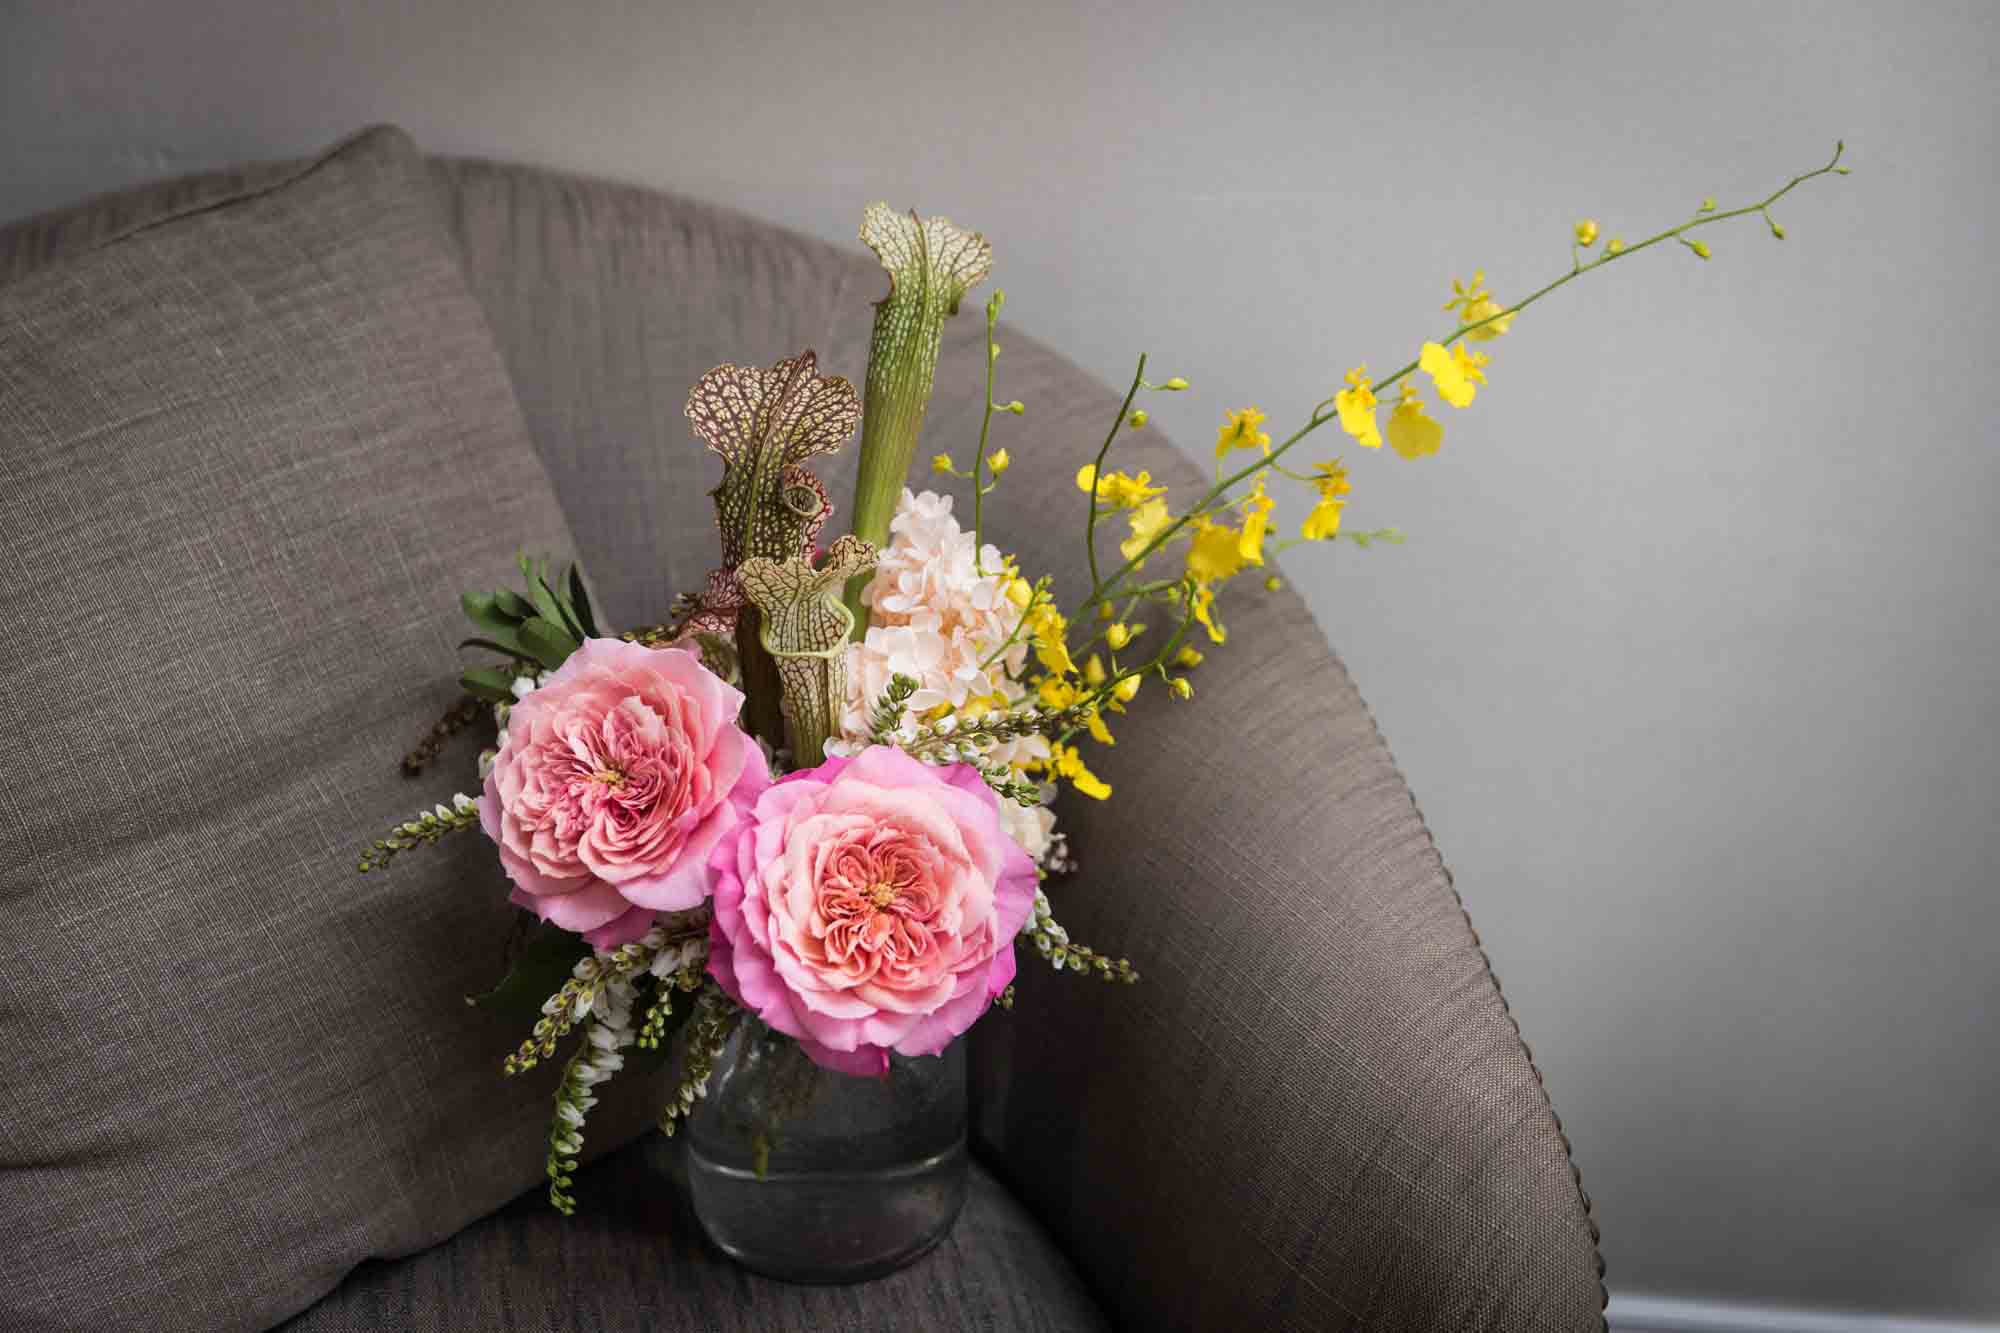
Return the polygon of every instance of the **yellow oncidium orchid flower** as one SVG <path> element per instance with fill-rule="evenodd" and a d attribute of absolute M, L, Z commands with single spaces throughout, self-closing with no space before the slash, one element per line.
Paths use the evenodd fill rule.
<path fill-rule="evenodd" d="M 1091 737 L 1101 744 L 1109 746 L 1115 745 L 1115 740 L 1105 724 L 1098 710 L 1092 708 L 1086 719 L 1086 728 Z"/>
<path fill-rule="evenodd" d="M 1147 501 L 1133 509 L 1127 517 L 1132 535 L 1118 545 L 1121 555 L 1128 561 L 1135 560 L 1172 521 L 1172 516 L 1165 501 L 1155 498 Z"/>
<path fill-rule="evenodd" d="M 1344 379 L 1348 387 L 1336 394 L 1335 403 L 1342 429 L 1364 447 L 1379 448 L 1383 442 L 1376 421 L 1377 400 L 1364 365 L 1350 370 Z"/>
<path fill-rule="evenodd" d="M 1264 413 L 1254 406 L 1228 412 L 1224 425 L 1218 428 L 1216 456 L 1219 460 L 1236 449 L 1259 448 L 1269 451 L 1270 436 L 1258 428 L 1266 418 Z"/>
<path fill-rule="evenodd" d="M 1440 397 L 1455 408 L 1465 408 L 1473 402 L 1477 384 L 1486 382 L 1483 368 L 1489 360 L 1485 355 L 1470 351 L 1461 341 L 1448 350 L 1436 342 L 1426 342 L 1421 349 L 1419 367 L 1430 376 Z"/>
<path fill-rule="evenodd" d="M 1142 471 L 1135 476 L 1120 472 L 1111 472 L 1099 477 L 1094 465 L 1086 464 L 1076 474 L 1077 488 L 1087 493 L 1093 493 L 1097 503 L 1117 508 L 1133 508 L 1166 493 L 1166 487 L 1152 487 L 1149 472 Z"/>
<path fill-rule="evenodd" d="M 1345 501 L 1342 497 L 1352 490 L 1346 469 L 1339 458 L 1315 465 L 1313 483 L 1319 499 L 1302 524 L 1301 536 L 1308 540 L 1329 539 L 1338 533 Z"/>
<path fill-rule="evenodd" d="M 1205 628 L 1211 641 L 1217 644 L 1226 642 L 1227 630 L 1212 618 L 1213 590 L 1206 585 L 1198 585 L 1190 595 L 1190 610 L 1195 620 Z"/>
<path fill-rule="evenodd" d="M 1075 747 L 1055 743 L 1052 748 L 1048 766 L 1059 775 L 1070 780 L 1077 790 L 1090 797 L 1100 800 L 1109 799 L 1113 789 L 1089 771 Z"/>
<path fill-rule="evenodd" d="M 1029 627 L 1037 659 L 1045 669 L 1059 676 L 1067 676 L 1075 673 L 1077 669 L 1068 651 L 1066 639 L 1067 624 L 1065 618 L 1049 604 L 1043 602 L 1029 612 Z"/>
<path fill-rule="evenodd" d="M 1506 308 L 1494 300 L 1485 288 L 1482 271 L 1476 271 L 1470 285 L 1453 280 L 1454 298 L 1443 306 L 1444 311 L 1458 311 L 1461 323 L 1467 325 L 1474 324 L 1500 314 Z M 1478 341 L 1490 341 L 1506 333 L 1511 325 L 1514 315 L 1507 315 L 1466 334 L 1468 338 Z"/>
<path fill-rule="evenodd" d="M 1254 493 L 1243 502 L 1244 523 L 1238 542 L 1238 553 L 1245 564 L 1259 566 L 1264 565 L 1263 546 L 1268 527 L 1270 513 L 1275 503 L 1266 492 L 1264 479 L 1259 476 Z"/>
<path fill-rule="evenodd" d="M 1186 572 L 1199 583 L 1206 584 L 1226 579 L 1238 573 L 1244 566 L 1241 543 L 1242 534 L 1234 527 L 1217 523 L 1206 514 L 1194 519 L 1190 544 L 1186 556 Z"/>
<path fill-rule="evenodd" d="M 1387 437 L 1392 448 L 1404 458 L 1413 459 L 1434 454 L 1440 449 L 1444 431 L 1441 424 L 1426 415 L 1423 404 L 1413 387 L 1406 383 L 1401 387 L 1401 396 L 1387 424 Z"/>
<path fill-rule="evenodd" d="M 1056 676 L 1044 676 L 1036 683 L 1036 695 L 1041 706 L 1051 711 L 1058 711 L 1070 707 L 1078 697 L 1078 689 L 1072 684 Z"/>

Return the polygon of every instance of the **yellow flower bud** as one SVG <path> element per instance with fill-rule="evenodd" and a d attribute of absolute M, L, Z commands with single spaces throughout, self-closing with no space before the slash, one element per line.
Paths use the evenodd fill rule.
<path fill-rule="evenodd" d="M 1689 247 L 1698 258 L 1706 260 L 1712 257 L 1712 252 L 1705 242 L 1698 240 L 1690 243 Z"/>
<path fill-rule="evenodd" d="M 1614 255 L 1623 252 L 1626 247 L 1621 238 L 1613 237 L 1607 241 L 1605 248 L 1606 252 Z"/>
<path fill-rule="evenodd" d="M 1109 621 L 1114 619 L 1116 613 L 1110 603 L 1100 603 L 1096 613 L 1098 621 Z"/>
<path fill-rule="evenodd" d="M 1129 419 L 1129 424 L 1132 429 L 1140 429 L 1144 427 L 1149 419 L 1148 413 L 1142 409 L 1131 412 Z"/>
<path fill-rule="evenodd" d="M 996 361 L 1000 353 L 1000 345 L 996 342 L 989 342 L 989 361 Z"/>
<path fill-rule="evenodd" d="M 1270 575 L 1264 581 L 1264 587 L 1267 592 L 1276 592 L 1281 590 L 1283 586 L 1283 581 L 1278 575 Z"/>
<path fill-rule="evenodd" d="M 1179 376 L 1174 376 L 1165 382 L 1161 387 L 1167 390 L 1175 391 L 1186 390 L 1189 386 L 1189 381 Z"/>
<path fill-rule="evenodd" d="M 1026 610 L 1031 603 L 1033 596 L 1033 589 L 1026 580 L 1016 577 L 1008 583 L 1005 590 L 1007 598 L 1017 609 Z"/>
<path fill-rule="evenodd" d="M 1176 655 L 1174 660 L 1177 665 L 1186 668 L 1193 668 L 1198 666 L 1205 660 L 1203 654 L 1191 645 L 1184 645 Z"/>
<path fill-rule="evenodd" d="M 1123 650 L 1130 642 L 1132 637 L 1132 631 L 1124 622 L 1110 624 L 1105 632 L 1106 642 L 1113 651 Z"/>
<path fill-rule="evenodd" d="M 1121 703 L 1130 703 L 1138 692 L 1141 684 L 1141 677 L 1134 675 L 1122 678 L 1113 687 L 1112 693 L 1114 698 Z"/>
<path fill-rule="evenodd" d="M 949 455 L 945 453 L 934 454 L 931 464 L 934 473 L 947 474 L 955 472 L 955 464 Z"/>
<path fill-rule="evenodd" d="M 1018 416 L 1025 413 L 1025 405 L 1019 400 L 1015 400 L 1005 405 L 1004 410 Z"/>
<path fill-rule="evenodd" d="M 1703 213 L 1714 212 L 1717 207 L 1717 203 L 1713 197 L 1705 197 L 1702 202 L 1699 211 Z"/>
<path fill-rule="evenodd" d="M 1083 672 L 1086 682 L 1094 687 L 1102 686 L 1107 678 L 1107 674 L 1099 654 L 1092 653 L 1086 661 Z"/>
<path fill-rule="evenodd" d="M 1588 247 L 1594 244 L 1599 232 L 1598 223 L 1593 219 L 1586 218 L 1577 222 L 1574 226 L 1574 232 L 1576 243 L 1581 246 Z"/>
<path fill-rule="evenodd" d="M 987 461 L 996 477 L 1004 473 L 1010 465 L 1011 460 L 1006 449 L 1001 448 L 988 456 Z"/>
<path fill-rule="evenodd" d="M 1175 677 L 1169 683 L 1169 690 L 1177 698 L 1185 700 L 1191 698 L 1193 694 L 1193 688 L 1190 682 L 1184 677 Z"/>

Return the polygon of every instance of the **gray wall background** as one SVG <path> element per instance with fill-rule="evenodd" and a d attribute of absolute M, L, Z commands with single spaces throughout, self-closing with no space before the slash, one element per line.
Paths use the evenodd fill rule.
<path fill-rule="evenodd" d="M 1682 219 L 1704 195 L 1747 202 L 1847 141 L 1855 176 L 1817 184 L 1783 207 L 1784 244 L 1752 222 L 1712 236 L 1714 262 L 1658 251 L 1565 290 L 1502 340 L 1476 407 L 1450 416 L 1444 453 L 1419 463 L 1353 450 L 1352 525 L 1406 527 L 1402 549 L 1297 551 L 1284 562 L 1371 699 L 1445 850 L 1575 1142 L 1618 1294 L 2000 1318 L 2000 1045 L 1992 1025 L 2000 931 L 1996 445 L 1994 212 L 2000 7 L 1984 2 L 1551 5 L 1237 3 L 785 6 L 443 1 L 0 4 L 0 218 L 180 170 L 307 151 L 369 121 L 395 120 L 431 150 L 509 157 L 671 187 L 845 242 L 872 198 L 946 212 L 994 239 L 1011 317 L 1116 381 L 1141 349 L 1197 389 L 1152 405 L 1161 424 L 1202 450 L 1224 408 L 1250 400 L 1293 422 L 1356 361 L 1389 368 L 1444 328 L 1448 279 L 1482 266 L 1500 295 L 1518 294 L 1566 266 L 1569 222 L 1588 213 L 1627 238 Z"/>

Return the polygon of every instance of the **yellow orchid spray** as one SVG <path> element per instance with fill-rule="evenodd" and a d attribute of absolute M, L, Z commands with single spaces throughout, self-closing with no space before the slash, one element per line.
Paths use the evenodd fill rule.
<path fill-rule="evenodd" d="M 1073 738 L 1104 731 L 1101 714 L 1129 702 L 1137 680 L 1158 675 L 1177 698 L 1192 696 L 1190 683 L 1169 668 L 1189 669 L 1203 658 L 1187 639 L 1194 632 L 1219 645 L 1228 638 L 1217 612 L 1217 590 L 1246 569 L 1266 566 L 1272 554 L 1299 542 L 1396 543 L 1404 539 L 1396 528 L 1354 529 L 1342 524 L 1354 488 L 1347 467 L 1337 458 L 1296 473 L 1286 465 L 1286 454 L 1330 422 L 1365 450 L 1388 449 L 1405 461 L 1439 454 L 1445 431 L 1419 387 L 1419 371 L 1438 402 L 1459 411 L 1472 406 L 1487 383 L 1495 344 L 1514 329 L 1523 312 L 1584 274 L 1672 240 L 1703 260 L 1714 253 L 1705 239 L 1689 233 L 1756 213 L 1781 237 L 1769 209 L 1801 184 L 1827 174 L 1845 174 L 1839 147 L 1827 165 L 1798 175 L 1760 201 L 1727 210 L 1707 206 L 1686 221 L 1630 245 L 1615 236 L 1599 244 L 1601 228 L 1593 218 L 1576 222 L 1566 237 L 1573 255 L 1568 271 L 1511 303 L 1494 295 L 1484 270 L 1453 282 L 1445 307 L 1458 325 L 1424 344 L 1407 363 L 1376 380 L 1361 364 L 1290 433 L 1274 441 L 1267 413 L 1255 405 L 1233 408 L 1216 429 L 1216 481 L 1200 495 L 1177 502 L 1147 474 L 1106 465 L 1121 434 L 1146 427 L 1151 413 L 1134 405 L 1140 393 L 1186 389 L 1185 377 L 1149 382 L 1142 356 L 1108 434 L 1075 479 L 1086 498 L 1085 553 L 1090 589 L 1065 615 L 1039 598 L 1023 611 L 1023 631 L 1042 670 L 1041 700 L 1072 711 L 1075 719 L 1058 734 L 1041 770 L 1099 796 L 1108 794 L 1071 747 Z M 1306 486 L 1311 502 L 1294 538 L 1279 539 L 1272 533 L 1274 477 L 1292 478 Z M 1137 647 L 1139 610 L 1149 604 L 1167 607 L 1173 626 L 1145 651 Z M 1114 514 L 1120 519 L 1116 568 L 1101 567 L 1096 526 Z M 1170 546 L 1182 547 L 1172 578 L 1155 576 L 1152 563 Z M 1383 394 L 1393 394 L 1385 420 L 1378 415 Z"/>

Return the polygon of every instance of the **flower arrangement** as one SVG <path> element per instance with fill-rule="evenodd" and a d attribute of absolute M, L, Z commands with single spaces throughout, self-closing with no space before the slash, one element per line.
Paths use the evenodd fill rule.
<path fill-rule="evenodd" d="M 1143 355 L 1109 429 L 1076 469 L 1088 591 L 1071 606 L 986 539 L 987 502 L 1003 484 L 1011 454 L 991 441 L 996 418 L 1027 411 L 997 398 L 999 290 L 986 302 L 985 414 L 969 453 L 936 452 L 929 465 L 958 495 L 909 488 L 945 323 L 992 269 L 989 243 L 943 219 L 870 206 L 859 233 L 889 273 L 889 293 L 877 304 L 864 390 L 820 372 L 810 349 L 767 368 L 724 364 L 700 378 L 686 404 L 693 433 L 718 459 L 719 566 L 679 598 L 670 622 L 610 634 L 598 626 L 580 571 L 521 558 L 521 587 L 463 596 L 473 647 L 498 659 L 463 671 L 464 697 L 404 764 L 419 772 L 450 735 L 491 712 L 499 734 L 478 760 L 482 786 L 399 826 L 365 853 L 362 871 L 476 825 L 492 840 L 513 901 L 541 923 L 489 1002 L 539 1007 L 530 1034 L 504 1064 L 514 1074 L 571 1049 L 556 1094 L 548 1163 L 551 1200 L 563 1211 L 595 1090 L 633 1059 L 682 1044 L 681 1078 L 660 1119 L 670 1133 L 703 1094 L 725 1041 L 750 1014 L 824 1068 L 860 1078 L 884 1075 L 891 1057 L 938 1055 L 994 1006 L 1007 1008 L 1022 942 L 1056 969 L 1134 983 L 1132 964 L 1075 942 L 1056 921 L 1045 886 L 1074 865 L 1049 804 L 1062 784 L 1096 801 L 1114 794 L 1088 767 L 1084 746 L 1109 743 L 1146 684 L 1186 701 L 1205 653 L 1227 641 L 1219 590 L 1295 542 L 1401 542 L 1401 531 L 1342 526 L 1353 482 L 1338 455 L 1294 467 L 1298 447 L 1330 425 L 1359 448 L 1417 460 L 1439 453 L 1445 430 L 1429 399 L 1464 410 L 1486 382 L 1492 348 L 1532 305 L 1578 278 L 1670 242 L 1707 261 L 1706 228 L 1755 214 L 1782 240 L 1771 207 L 1807 180 L 1848 170 L 1834 158 L 1742 208 L 1705 200 L 1689 219 L 1629 245 L 1588 219 L 1574 225 L 1568 271 L 1516 301 L 1497 299 L 1480 273 L 1452 287 L 1454 327 L 1379 380 L 1358 365 L 1278 442 L 1255 405 L 1229 412 L 1216 431 L 1214 484 L 1190 498 L 1115 466 L 1118 442 L 1150 422 L 1139 396 L 1187 389 L 1185 378 L 1148 379 Z M 850 532 L 820 546 L 834 506 L 809 464 L 847 444 L 859 426 L 861 455 Z M 1273 486 L 1300 485 L 1309 504 L 1294 538 L 1275 534 Z"/>

